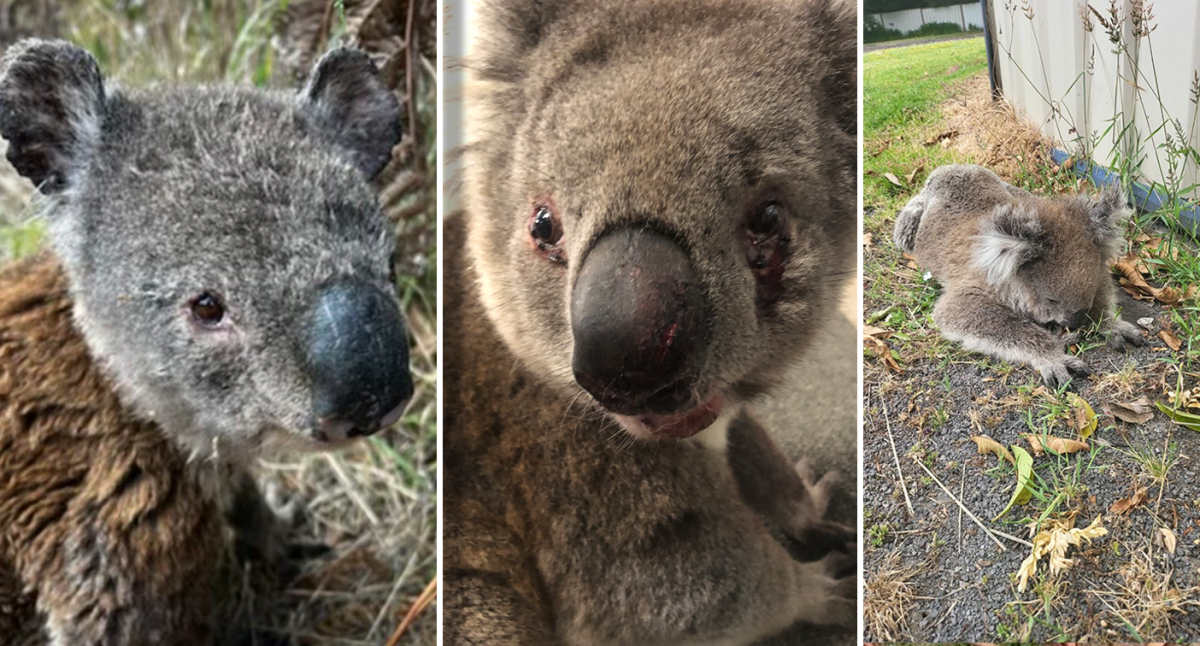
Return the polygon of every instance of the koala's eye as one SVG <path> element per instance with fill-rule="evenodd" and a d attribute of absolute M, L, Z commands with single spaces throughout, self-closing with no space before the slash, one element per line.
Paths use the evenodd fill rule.
<path fill-rule="evenodd" d="M 192 300 L 189 305 L 191 314 L 194 320 L 202 326 L 212 327 L 221 323 L 225 317 L 225 309 L 224 305 L 219 297 L 208 292 L 204 292 Z"/>
<path fill-rule="evenodd" d="M 537 205 L 531 217 L 529 227 L 531 239 L 538 251 L 548 259 L 557 264 L 566 264 L 566 259 L 561 245 L 564 234 L 559 216 L 552 207 L 545 205 Z"/>
<path fill-rule="evenodd" d="M 762 236 L 769 236 L 773 235 L 779 231 L 782 223 L 782 215 L 781 208 L 777 203 L 769 202 L 751 215 L 747 223 L 747 227 L 750 232 Z"/>
<path fill-rule="evenodd" d="M 561 224 L 548 207 L 542 206 L 536 209 L 530 227 L 531 235 L 540 243 L 551 245 L 556 245 L 561 241 L 562 235 Z"/>

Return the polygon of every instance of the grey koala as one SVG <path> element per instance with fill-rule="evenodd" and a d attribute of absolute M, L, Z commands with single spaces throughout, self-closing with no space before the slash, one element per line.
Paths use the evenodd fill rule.
<path fill-rule="evenodd" d="M 293 448 L 324 449 L 395 423 L 413 390 L 407 363 L 407 335 L 391 275 L 392 232 L 367 181 L 383 167 L 400 136 L 399 107 L 365 54 L 342 48 L 318 61 L 305 88 L 296 95 L 230 87 L 165 87 L 129 91 L 104 82 L 95 59 L 66 42 L 25 40 L 9 48 L 0 64 L 0 133 L 8 143 L 7 160 L 42 192 L 51 252 L 0 271 L 0 597 L 24 600 L 0 609 L 0 634 L 14 634 L 34 620 L 54 645 L 207 645 L 213 633 L 213 574 L 225 513 L 242 523 L 242 538 L 268 556 L 272 518 L 245 467 L 264 452 Z"/>
<path fill-rule="evenodd" d="M 1119 185 L 1110 185 L 1098 196 L 1038 197 L 1004 182 L 989 170 L 978 166 L 951 165 L 934 169 L 920 194 L 912 198 L 896 218 L 894 244 L 911 255 L 945 287 L 934 309 L 932 318 L 947 338 L 962 343 L 966 348 L 1009 361 L 1024 363 L 1039 371 L 1046 386 L 1056 388 L 1090 372 L 1083 360 L 1065 353 L 1064 347 L 1077 340 L 1076 334 L 1060 335 L 1064 328 L 1077 329 L 1097 321 L 1114 349 L 1145 343 L 1137 327 L 1119 317 L 1115 309 L 1115 288 L 1108 266 L 1122 243 L 1122 226 L 1131 213 Z"/>
<path fill-rule="evenodd" d="M 483 31 L 467 91 L 466 211 L 448 219 L 445 237 L 445 445 L 444 632 L 447 644 L 749 644 L 799 621 L 848 625 L 855 619 L 852 529 L 822 519 L 837 477 L 790 464 L 742 405 L 772 388 L 803 351 L 841 285 L 830 277 L 854 270 L 856 155 L 856 15 L 850 2 L 753 0 L 536 2 L 503 0 L 483 4 L 478 21 Z M 763 515 L 822 559 L 797 562 L 770 533 Z"/>

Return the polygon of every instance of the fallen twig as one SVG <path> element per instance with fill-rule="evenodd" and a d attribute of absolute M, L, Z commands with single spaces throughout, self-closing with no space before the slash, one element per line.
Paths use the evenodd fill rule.
<path fill-rule="evenodd" d="M 1001 536 L 1010 540 L 1032 547 L 1032 543 L 1014 536 L 995 530 L 989 528 L 956 497 L 951 492 L 919 459 L 914 456 L 914 462 L 932 478 L 935 483 L 973 520 L 1002 550 L 1008 550 L 996 536 Z"/>
<path fill-rule="evenodd" d="M 889 441 L 895 462 L 902 490 L 910 517 L 915 517 L 915 512 L 912 505 L 901 468 L 891 428 L 886 405 L 883 398 L 880 395 L 880 402 L 885 421 Z M 876 393 L 878 397 L 878 391 Z"/>

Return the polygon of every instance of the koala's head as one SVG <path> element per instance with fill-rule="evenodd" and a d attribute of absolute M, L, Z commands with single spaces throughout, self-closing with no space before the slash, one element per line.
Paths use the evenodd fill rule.
<path fill-rule="evenodd" d="M 853 7 L 843 2 L 708 1 L 495 3 L 479 22 L 487 29 L 468 96 L 469 243 L 488 313 L 513 351 L 546 380 L 597 404 L 636 436 L 687 437 L 712 424 L 727 405 L 758 395 L 776 383 L 809 338 L 855 265 L 856 27 Z"/>
<path fill-rule="evenodd" d="M 1088 324 L 1087 314 L 1095 300 L 1112 287 L 1107 263 L 1119 253 L 1124 223 L 1131 213 L 1120 187 L 1112 184 L 1097 197 L 1075 196 L 1032 200 L 998 206 L 982 220 L 980 234 L 974 239 L 973 260 L 989 282 L 1010 305 L 1042 324 L 1076 328 Z"/>
<path fill-rule="evenodd" d="M 45 195 L 49 238 L 67 273 L 77 321 L 94 356 L 103 364 L 127 403 L 195 451 L 232 449 L 231 454 L 282 445 L 321 447 L 377 430 L 397 420 L 413 390 L 407 365 L 407 334 L 389 273 L 394 239 L 367 180 L 382 168 L 400 135 L 399 107 L 364 53 L 341 49 L 318 61 L 306 87 L 296 95 L 230 88 L 164 88 L 128 92 L 106 84 L 93 57 L 69 43 L 28 40 L 9 48 L 0 64 L 0 133 L 8 142 L 7 160 Z"/>

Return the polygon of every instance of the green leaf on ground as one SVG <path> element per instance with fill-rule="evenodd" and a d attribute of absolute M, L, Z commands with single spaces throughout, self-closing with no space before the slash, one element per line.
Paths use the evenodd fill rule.
<path fill-rule="evenodd" d="M 1026 504 L 1032 496 L 1032 491 L 1030 487 L 1030 480 L 1032 475 L 1033 459 L 1028 452 L 1016 445 L 1012 445 L 1011 450 L 1016 459 L 1017 485 L 1007 506 L 993 520 L 997 520 L 1005 515 L 1014 504 Z"/>

